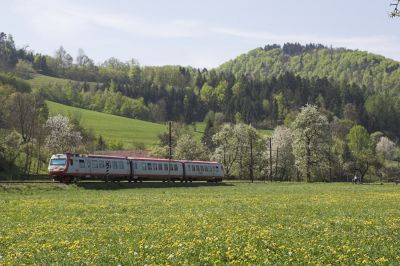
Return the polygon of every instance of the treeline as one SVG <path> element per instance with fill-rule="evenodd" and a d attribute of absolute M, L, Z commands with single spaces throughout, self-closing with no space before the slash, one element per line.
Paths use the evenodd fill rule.
<path fill-rule="evenodd" d="M 400 66 L 399 62 L 377 55 L 362 51 L 328 47 L 318 44 L 303 45 L 296 43 L 287 43 L 282 46 L 278 45 L 268 45 L 262 48 L 258 48 L 251 51 L 225 63 L 218 68 L 219 71 L 231 73 L 238 77 L 244 75 L 250 76 L 257 80 L 267 80 L 285 73 L 290 72 L 305 78 L 323 77 L 328 78 L 340 83 L 354 83 L 366 88 L 372 93 L 376 93 L 385 91 L 398 93 L 400 90 Z"/>
<path fill-rule="evenodd" d="M 172 127 L 172 153 L 174 159 L 203 160 L 216 160 L 224 164 L 224 172 L 227 178 L 273 181 L 288 181 L 327 182 L 350 181 L 356 176 L 358 181 L 364 182 L 387 181 L 399 181 L 400 167 L 400 149 L 393 140 L 387 137 L 384 133 L 377 131 L 371 134 L 362 126 L 353 121 L 347 120 L 337 120 L 329 121 L 326 115 L 314 105 L 305 105 L 288 126 L 278 126 L 271 137 L 258 134 L 255 128 L 238 121 L 234 124 L 223 122 L 218 114 L 207 115 L 207 124 L 206 131 L 201 142 L 195 140 L 192 132 L 182 125 L 176 124 Z M 151 149 L 151 156 L 169 158 L 169 141 L 168 132 L 159 135 L 159 144 Z"/>
<path fill-rule="evenodd" d="M 68 150 L 80 152 L 92 151 L 96 148 L 97 140 L 92 132 L 83 128 L 80 124 L 80 119 L 78 116 L 66 117 L 49 117 L 47 106 L 43 97 L 35 91 L 31 91 L 29 84 L 22 80 L 9 74 L 0 74 L 0 112 L 0 178 L 5 177 L 34 174 L 44 174 L 48 163 L 48 159 L 50 154 Z"/>
<path fill-rule="evenodd" d="M 12 36 L 3 34 L 0 40 L 0 57 L 1 67 L 23 77 L 31 73 L 29 69 L 42 73 L 82 81 L 65 85 L 52 85 L 36 88 L 37 94 L 47 99 L 70 105 L 108 113 L 155 121 L 165 121 L 170 120 L 190 123 L 203 120 L 209 112 L 222 113 L 225 123 L 240 120 L 260 128 L 270 128 L 291 122 L 300 108 L 306 104 L 315 104 L 325 113 L 330 121 L 334 119 L 345 119 L 361 124 L 370 132 L 378 130 L 390 136 L 400 137 L 400 108 L 399 83 L 400 71 L 398 62 L 363 52 L 329 48 L 319 44 L 300 45 L 300 44 L 271 45 L 254 50 L 212 70 L 176 66 L 142 67 L 134 59 L 124 63 L 113 57 L 96 66 L 92 60 L 80 49 L 75 60 L 62 46 L 52 56 L 36 54 L 25 49 L 16 49 Z M 87 82 L 97 82 L 95 86 L 89 86 Z"/>
<path fill-rule="evenodd" d="M 244 76 L 237 79 L 233 76 L 220 75 L 212 71 L 198 74 L 202 78 L 201 87 L 189 87 L 158 86 L 153 83 L 149 88 L 137 87 L 119 87 L 117 83 L 112 80 L 106 88 L 99 87 L 95 88 L 88 86 L 83 83 L 71 83 L 67 85 L 59 85 L 55 84 L 38 88 L 37 93 L 50 100 L 69 105 L 98 111 L 113 114 L 153 121 L 165 121 L 170 120 L 191 123 L 195 121 L 202 121 L 209 111 L 222 113 L 226 122 L 233 122 L 239 117 L 241 121 L 252 124 L 258 128 L 273 128 L 278 125 L 290 123 L 296 115 L 298 109 L 308 103 L 317 105 L 327 116 L 330 121 L 334 119 L 344 119 L 359 123 L 371 131 L 381 131 L 391 136 L 400 136 L 400 96 L 387 92 L 378 94 L 370 93 L 368 89 L 354 84 L 337 83 L 324 78 L 307 79 L 288 73 L 264 82 L 254 80 Z"/>
<path fill-rule="evenodd" d="M 300 45 L 300 44 L 271 45 L 254 50 L 212 70 L 175 66 L 151 67 L 142 67 L 134 60 L 122 62 L 115 58 L 111 58 L 99 65 L 95 65 L 92 60 L 80 49 L 76 60 L 61 46 L 53 56 L 44 56 L 25 49 L 16 49 L 12 36 L 2 33 L 0 40 L 0 60 L 2 69 L 12 70 L 18 75 L 23 77 L 30 74 L 29 68 L 40 73 L 83 81 L 66 85 L 50 85 L 46 87 L 38 88 L 39 94 L 48 99 L 70 105 L 118 115 L 155 121 L 171 120 L 186 123 L 203 120 L 209 111 L 223 113 L 225 122 L 233 122 L 238 115 L 244 123 L 250 123 L 259 128 L 273 128 L 287 120 L 293 119 L 298 109 L 308 103 L 317 105 L 324 111 L 330 120 L 334 118 L 347 119 L 362 124 L 370 131 L 379 130 L 394 136 L 400 136 L 400 111 L 399 96 L 400 72 L 398 63 L 378 56 L 362 52 L 329 48 L 319 44 Z M 97 86 L 89 86 L 87 82 L 97 82 Z"/>

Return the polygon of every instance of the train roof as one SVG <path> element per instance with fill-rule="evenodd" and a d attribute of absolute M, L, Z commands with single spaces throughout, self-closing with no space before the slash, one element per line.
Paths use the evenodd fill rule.
<path fill-rule="evenodd" d="M 104 155 L 90 154 L 82 154 L 66 153 L 67 154 L 71 155 L 73 157 L 93 158 L 106 159 L 127 159 L 127 157 L 121 156 Z"/>
<path fill-rule="evenodd" d="M 93 158 L 109 159 L 124 159 L 124 160 L 128 158 L 126 157 L 118 156 L 102 155 L 89 155 L 86 157 Z"/>
<path fill-rule="evenodd" d="M 178 160 L 170 159 L 172 160 L 160 158 L 151 158 L 133 157 L 128 157 L 128 159 L 142 161 L 147 161 L 164 162 L 171 162 L 188 163 L 194 163 L 211 164 L 219 164 L 218 162 L 208 161 L 201 161 L 183 160 Z"/>
<path fill-rule="evenodd" d="M 171 160 L 163 158 L 158 158 L 138 157 L 127 157 L 121 156 L 101 155 L 95 155 L 77 154 L 67 153 L 65 154 L 56 154 L 58 155 L 56 156 L 64 155 L 70 154 L 73 157 L 93 158 L 104 159 L 120 159 L 124 160 L 128 159 L 131 160 L 144 161 L 165 162 L 189 163 L 208 164 L 220 164 L 220 163 L 213 161 L 208 161 L 188 160 L 179 160 L 171 159 Z M 57 155 L 52 155 L 55 156 Z"/>

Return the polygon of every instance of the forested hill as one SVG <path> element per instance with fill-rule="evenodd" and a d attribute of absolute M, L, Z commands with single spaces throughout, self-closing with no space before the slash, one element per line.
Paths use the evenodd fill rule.
<path fill-rule="evenodd" d="M 322 78 L 327 77 L 337 81 L 348 83 L 355 83 L 360 86 L 364 86 L 370 90 L 379 91 L 383 91 L 400 92 L 400 63 L 382 56 L 361 51 L 342 48 L 329 48 L 322 45 L 316 45 L 312 44 L 304 46 L 296 43 L 287 43 L 282 46 L 278 45 L 268 45 L 263 48 L 258 48 L 240 56 L 221 65 L 217 70 L 229 73 L 233 73 L 237 77 L 243 75 L 250 76 L 257 80 L 264 80 L 279 76 L 287 72 L 291 72 L 297 75 L 307 78 L 317 77 Z"/>
<path fill-rule="evenodd" d="M 80 48 L 76 60 L 61 46 L 53 56 L 40 54 L 30 50 L 17 48 L 11 35 L 0 33 L 0 84 L 16 83 L 15 88 L 20 91 L 29 91 L 25 81 L 29 81 L 33 88 L 32 92 L 44 99 L 68 105 L 106 113 L 155 122 L 171 121 L 179 121 L 186 124 L 210 119 L 208 128 L 212 128 L 216 121 L 250 123 L 258 128 L 273 128 L 284 123 L 288 125 L 293 121 L 301 107 L 307 104 L 314 104 L 327 115 L 330 122 L 340 119 L 363 125 L 371 132 L 381 131 L 390 136 L 400 137 L 400 74 L 399 63 L 381 56 L 342 48 L 329 48 L 322 45 L 309 44 L 304 46 L 299 44 L 271 45 L 253 50 L 214 69 L 200 69 L 178 66 L 140 66 L 136 60 L 123 62 L 115 58 L 110 58 L 100 64 L 96 64 Z M 39 80 L 62 80 L 66 82 L 48 84 L 35 82 Z"/>

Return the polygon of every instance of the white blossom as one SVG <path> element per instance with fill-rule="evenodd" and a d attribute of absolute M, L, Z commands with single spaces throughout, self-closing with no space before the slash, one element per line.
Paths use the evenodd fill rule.
<path fill-rule="evenodd" d="M 58 115 L 49 118 L 46 123 L 46 127 L 50 130 L 48 137 L 46 139 L 46 144 L 48 148 L 52 151 L 57 152 L 61 152 L 74 151 L 82 142 L 82 137 L 80 132 L 73 131 L 69 125 L 69 120 L 66 116 Z"/>
<path fill-rule="evenodd" d="M 292 125 L 293 135 L 293 152 L 295 156 L 295 164 L 302 174 L 306 177 L 307 181 L 311 181 L 312 176 L 319 179 L 324 178 L 324 173 L 328 168 L 329 149 L 330 139 L 329 126 L 327 118 L 318 111 L 316 106 L 310 105 L 306 105 L 298 115 Z"/>
<path fill-rule="evenodd" d="M 393 160 L 395 156 L 396 147 L 395 143 L 388 138 L 386 137 L 381 137 L 379 141 L 376 146 L 376 152 L 384 155 L 385 159 L 389 160 Z"/>

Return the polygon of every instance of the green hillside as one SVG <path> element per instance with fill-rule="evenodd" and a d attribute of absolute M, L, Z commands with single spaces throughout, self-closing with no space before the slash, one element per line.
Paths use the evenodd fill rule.
<path fill-rule="evenodd" d="M 27 80 L 32 87 L 35 88 L 41 87 L 44 86 L 56 84 L 61 85 L 63 86 L 68 84 L 71 82 L 77 82 L 84 83 L 82 82 L 68 79 L 53 77 L 40 74 L 35 74 L 32 79 Z M 96 86 L 96 83 L 94 82 L 86 82 L 91 86 Z"/>
<path fill-rule="evenodd" d="M 68 106 L 50 101 L 46 101 L 49 109 L 50 115 L 60 114 L 64 114 L 64 115 L 77 113 L 81 118 L 81 122 L 84 127 L 93 130 L 96 136 L 102 135 L 106 140 L 120 141 L 124 144 L 124 148 L 130 148 L 142 142 L 147 147 L 149 147 L 156 143 L 158 134 L 165 131 L 165 125 L 133 119 L 107 114 Z"/>
<path fill-rule="evenodd" d="M 82 125 L 88 129 L 92 129 L 96 136 L 102 136 L 107 141 L 121 141 L 125 148 L 131 148 L 143 143 L 148 148 L 155 144 L 158 139 L 158 134 L 165 131 L 166 127 L 165 125 L 134 119 L 97 112 L 69 106 L 49 101 L 46 101 L 50 115 L 62 114 L 64 115 L 73 114 L 77 114 L 80 116 Z M 196 130 L 194 133 L 196 139 L 200 140 L 204 131 L 205 123 L 200 122 L 196 124 Z M 273 132 L 270 130 L 259 130 L 260 133 L 264 135 L 269 135 Z"/>
<path fill-rule="evenodd" d="M 282 47 L 275 45 L 270 45 L 263 48 L 258 48 L 241 55 L 236 58 L 221 65 L 218 70 L 223 72 L 235 74 L 237 77 L 245 75 L 249 75 L 258 80 L 264 80 L 276 77 L 286 72 L 291 72 L 306 78 L 319 77 L 321 78 L 326 77 L 337 81 L 362 85 L 372 90 L 377 90 L 400 91 L 400 65 L 397 61 L 378 55 L 362 51 L 345 49 L 346 48 L 330 48 L 319 45 L 313 45 L 303 46 L 299 44 L 286 44 Z"/>

